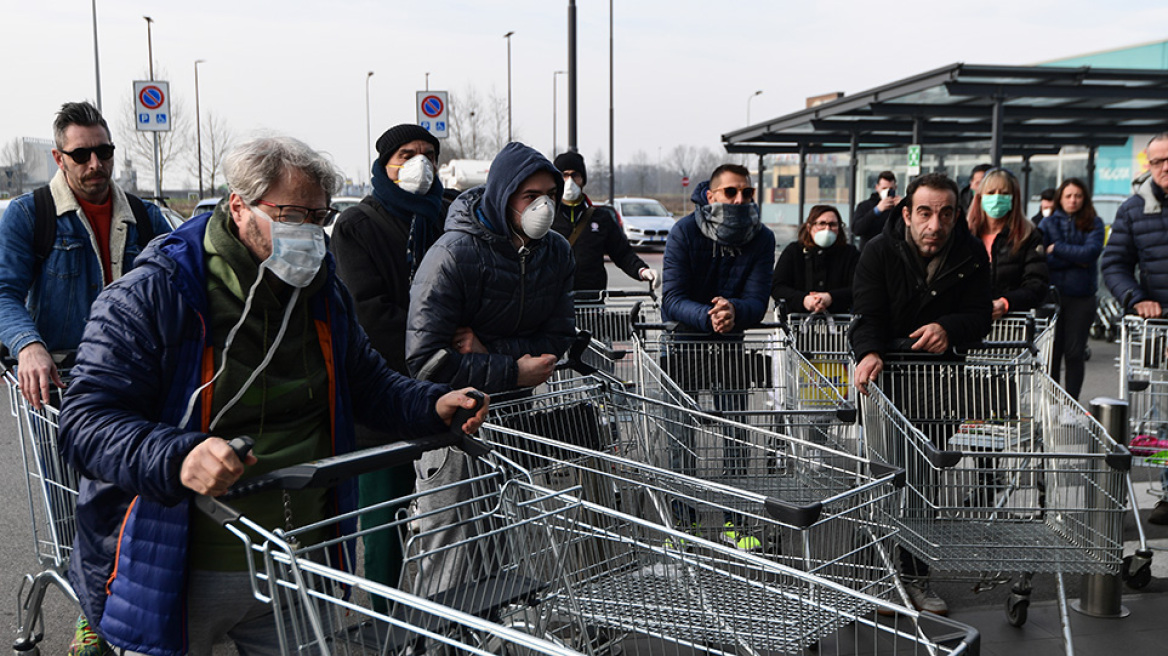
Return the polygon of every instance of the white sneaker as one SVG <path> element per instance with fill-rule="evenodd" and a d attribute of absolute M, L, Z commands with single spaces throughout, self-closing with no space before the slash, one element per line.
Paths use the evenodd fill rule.
<path fill-rule="evenodd" d="M 910 600 L 917 610 L 944 616 L 948 614 L 949 610 L 946 602 L 931 589 L 928 580 L 920 579 L 907 582 L 906 589 Z"/>

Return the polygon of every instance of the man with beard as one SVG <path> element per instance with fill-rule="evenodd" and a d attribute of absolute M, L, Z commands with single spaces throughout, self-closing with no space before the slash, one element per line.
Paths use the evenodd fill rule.
<path fill-rule="evenodd" d="M 139 234 L 148 236 L 170 231 L 160 209 L 124 192 L 111 180 L 115 148 L 107 124 L 99 111 L 87 102 L 63 104 L 53 124 L 55 145 L 52 153 L 59 170 L 47 187 L 14 200 L 0 219 L 0 340 L 18 360 L 18 379 L 24 398 L 36 408 L 50 401 L 50 386 L 64 387 L 49 352 L 77 349 L 91 305 L 103 287 L 130 270 L 144 243 Z M 50 247 L 39 253 L 38 240 Z"/>

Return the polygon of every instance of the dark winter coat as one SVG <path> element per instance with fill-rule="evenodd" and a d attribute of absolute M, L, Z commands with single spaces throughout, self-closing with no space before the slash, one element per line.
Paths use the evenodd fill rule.
<path fill-rule="evenodd" d="M 1168 308 L 1168 206 L 1165 202 L 1165 193 L 1150 177 L 1140 185 L 1138 193 L 1126 200 L 1117 211 L 1110 237 L 1101 259 L 1104 281 L 1114 297 L 1130 308 L 1143 300 L 1153 300 Z"/>
<path fill-rule="evenodd" d="M 958 346 L 977 342 L 987 334 L 991 325 L 990 267 L 984 246 L 971 236 L 963 220 L 959 216 L 950 237 L 952 241 L 943 264 L 931 283 L 927 281 L 925 269 L 915 253 L 915 246 L 906 240 L 904 221 L 889 222 L 882 233 L 863 250 L 857 265 L 853 287 L 854 313 L 860 316 L 851 334 L 852 347 L 857 360 L 869 353 L 886 354 L 892 340 L 904 338 L 921 326 L 936 322 L 945 329 L 950 345 Z"/>
<path fill-rule="evenodd" d="M 708 312 L 713 306 L 710 299 L 721 296 L 731 302 L 735 312 L 735 332 L 750 328 L 763 320 L 769 301 L 769 294 L 774 262 L 775 240 L 773 232 L 764 225 L 749 243 L 740 248 L 722 245 L 707 237 L 700 230 L 695 216 L 693 212 L 677 222 L 668 235 L 664 254 L 662 314 L 664 321 L 680 321 L 690 332 L 713 333 L 712 324 Z M 705 194 L 709 184 L 702 182 L 691 197 L 695 205 L 708 205 Z"/>
<path fill-rule="evenodd" d="M 796 313 L 806 312 L 802 302 L 809 292 L 828 292 L 833 299 L 829 311 L 834 314 L 850 312 L 853 300 L 852 287 L 855 269 L 859 258 L 859 251 L 853 246 L 838 240 L 828 249 L 817 247 L 807 248 L 797 241 L 787 244 L 775 265 L 771 294 L 777 304 L 781 301 L 785 302 L 787 312 Z"/>
<path fill-rule="evenodd" d="M 1009 312 L 1024 312 L 1041 305 L 1049 290 L 1049 277 L 1041 232 L 1034 230 L 1017 251 L 1011 250 L 1008 231 L 999 232 L 992 243 L 991 274 L 991 293 L 993 299 L 1006 298 Z"/>
<path fill-rule="evenodd" d="M 137 268 L 105 289 L 93 305 L 60 417 L 62 456 L 82 474 L 77 510 L 77 532 L 68 575 L 86 616 L 111 643 L 131 650 L 165 656 L 184 654 L 188 534 L 192 495 L 180 482 L 180 465 L 188 453 L 207 437 L 202 395 L 186 425 L 181 425 L 189 397 L 213 372 L 204 237 L 209 215 L 186 222 L 167 237 L 154 240 L 137 260 Z M 329 279 L 308 302 L 328 369 L 332 406 L 333 454 L 354 449 L 353 419 L 371 424 L 408 426 L 410 434 L 425 435 L 445 429 L 433 406 L 446 387 L 412 381 L 389 370 L 357 325 L 351 300 L 334 275 L 331 259 L 326 259 Z M 338 485 L 331 499 L 339 512 L 356 508 L 356 482 Z M 346 522 L 344 530 L 355 530 L 355 520 Z"/>
<path fill-rule="evenodd" d="M 507 200 L 519 184 L 539 170 L 550 170 L 562 186 L 562 176 L 544 157 L 528 147 L 513 143 L 506 147 L 493 162 L 487 185 L 463 192 L 450 208 L 444 235 L 428 251 L 413 281 L 406 345 L 407 363 L 415 376 L 438 351 L 446 350 L 449 361 L 432 380 L 448 382 L 456 388 L 470 385 L 490 393 L 517 387 L 517 359 L 524 355 L 564 354 L 574 337 L 575 327 L 572 295 L 574 262 L 567 240 L 554 231 L 516 250 L 506 218 Z M 452 349 L 453 336 L 459 327 L 470 327 L 490 353 L 461 355 Z"/>
<path fill-rule="evenodd" d="M 1050 216 L 1043 219 L 1041 229 L 1045 246 L 1053 244 L 1054 248 L 1046 257 L 1051 282 L 1062 296 L 1072 297 L 1095 296 L 1098 285 L 1098 262 L 1104 246 L 1105 228 L 1103 221 L 1097 215 L 1089 232 L 1082 232 L 1075 227 L 1075 220 L 1057 208 Z"/>
<path fill-rule="evenodd" d="M 882 233 L 890 216 L 901 217 L 901 205 L 897 204 L 888 210 L 877 214 L 875 210 L 881 199 L 878 193 L 873 193 L 869 198 L 859 203 L 855 209 L 851 223 L 851 232 L 861 239 L 860 245 L 861 249 L 874 238 Z"/>
<path fill-rule="evenodd" d="M 635 280 L 640 280 L 640 271 L 648 266 L 634 251 L 623 231 L 613 209 L 606 206 L 595 206 L 585 195 L 582 203 L 572 206 L 560 202 L 552 229 L 569 240 L 579 221 L 587 219 L 588 223 L 571 246 L 576 261 L 575 290 L 603 290 L 607 288 L 607 273 L 604 259 L 606 254 L 615 265 Z"/>

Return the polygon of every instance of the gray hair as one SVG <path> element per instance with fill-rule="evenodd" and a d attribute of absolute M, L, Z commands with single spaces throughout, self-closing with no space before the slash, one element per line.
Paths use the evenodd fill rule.
<path fill-rule="evenodd" d="M 106 132 L 108 138 L 112 139 L 109 128 L 101 113 L 91 103 L 84 102 L 69 102 L 63 104 L 57 114 L 53 124 L 55 146 L 59 150 L 63 150 L 65 141 L 65 133 L 68 127 L 75 125 L 85 127 L 101 126 Z"/>
<path fill-rule="evenodd" d="M 342 176 L 329 159 L 300 140 L 285 136 L 266 136 L 249 140 L 234 149 L 226 155 L 223 166 L 227 183 L 232 192 L 237 194 L 248 204 L 257 203 L 281 177 L 294 170 L 299 170 L 320 186 L 330 200 L 341 188 Z"/>
<path fill-rule="evenodd" d="M 1162 132 L 1153 136 L 1147 143 L 1146 147 L 1158 141 L 1168 140 L 1168 132 Z"/>

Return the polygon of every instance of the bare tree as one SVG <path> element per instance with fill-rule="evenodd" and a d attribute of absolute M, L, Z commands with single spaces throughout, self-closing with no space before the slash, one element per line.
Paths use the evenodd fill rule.
<path fill-rule="evenodd" d="M 509 142 L 507 110 L 508 112 L 507 98 L 499 93 L 493 86 L 487 100 L 492 120 L 490 124 L 493 154 L 498 152 Z M 512 133 L 509 137 L 513 140 L 519 140 L 520 138 L 516 130 L 512 126 Z"/>
<path fill-rule="evenodd" d="M 222 163 L 225 156 L 232 146 L 234 139 L 234 133 L 221 116 L 208 109 L 202 123 L 202 173 L 206 188 L 212 195 L 216 195 L 216 180 L 222 170 Z M 198 179 L 199 173 L 198 147 L 191 151 L 192 155 L 187 172 Z"/>
<path fill-rule="evenodd" d="M 461 91 L 451 94 L 449 127 L 451 134 L 451 138 L 442 150 L 441 159 L 443 163 L 453 159 L 484 159 L 485 152 L 482 125 L 484 117 L 481 101 L 477 90 L 472 86 L 468 86 Z"/>
<path fill-rule="evenodd" d="M 652 176 L 652 171 L 647 153 L 643 150 L 639 150 L 633 155 L 630 167 L 630 171 L 636 182 L 637 193 L 641 196 L 645 196 L 647 183 Z"/>
<path fill-rule="evenodd" d="M 593 181 L 594 196 L 599 197 L 607 197 L 609 194 L 609 165 L 607 157 L 603 150 L 598 148 L 588 165 L 588 169 L 590 173 L 589 180 Z"/>
<path fill-rule="evenodd" d="M 14 138 L 5 144 L 0 152 L 0 165 L 3 169 L 3 176 L 0 180 L 0 189 L 14 195 L 18 195 L 23 192 L 25 173 L 25 164 L 22 147 L 22 139 Z"/>

